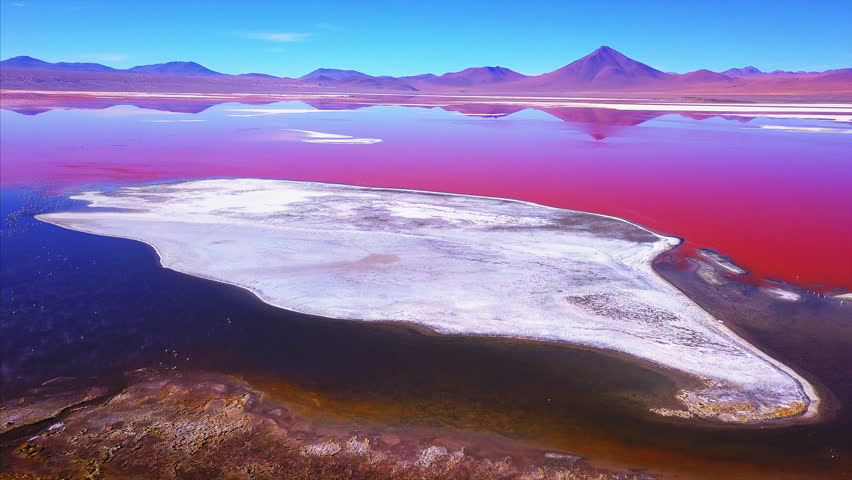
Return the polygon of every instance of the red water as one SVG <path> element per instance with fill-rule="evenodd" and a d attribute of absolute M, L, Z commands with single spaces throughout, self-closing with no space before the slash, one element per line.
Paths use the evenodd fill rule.
<path fill-rule="evenodd" d="M 230 176 L 296 179 L 442 191 L 522 199 L 544 204 L 623 217 L 659 232 L 685 238 L 690 246 L 712 248 L 730 257 L 758 278 L 777 278 L 820 291 L 852 284 L 852 135 L 755 129 L 759 124 L 814 124 L 805 120 L 741 119 L 692 119 L 680 115 L 581 109 L 519 112 L 503 118 L 468 117 L 437 109 L 378 107 L 341 112 L 235 117 L 235 108 L 306 108 L 302 105 L 247 106 L 228 103 L 199 114 L 171 114 L 132 107 L 115 107 L 104 110 L 55 110 L 33 116 L 2 110 L 2 185 L 43 185 L 60 190 L 89 185 Z M 384 139 L 371 145 L 308 144 L 284 128 L 299 129 Z M 205 120 L 201 122 L 153 123 L 149 120 Z"/>

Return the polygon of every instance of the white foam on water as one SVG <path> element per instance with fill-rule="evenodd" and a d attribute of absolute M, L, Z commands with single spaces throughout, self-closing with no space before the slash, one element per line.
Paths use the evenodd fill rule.
<path fill-rule="evenodd" d="M 290 131 L 299 133 L 303 135 L 302 142 L 309 143 L 338 144 L 373 144 L 381 142 L 383 139 L 373 138 L 356 138 L 352 136 L 346 135 L 326 133 L 307 130 L 293 129 L 282 129 L 285 131 Z"/>
<path fill-rule="evenodd" d="M 836 133 L 847 134 L 852 133 L 852 129 L 848 129 L 831 127 L 799 127 L 793 126 L 771 125 L 760 125 L 758 129 L 774 130 L 794 132 L 813 133 Z"/>

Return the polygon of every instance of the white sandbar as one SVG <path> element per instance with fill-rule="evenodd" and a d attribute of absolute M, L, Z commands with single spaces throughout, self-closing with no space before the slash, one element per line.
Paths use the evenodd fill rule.
<path fill-rule="evenodd" d="M 246 288 L 269 304 L 304 313 L 350 320 L 413 322 L 441 333 L 500 336 L 559 342 L 618 352 L 699 378 L 703 385 L 677 395 L 692 415 L 728 422 L 756 422 L 791 416 L 815 417 L 819 400 L 811 385 L 791 370 L 744 341 L 653 271 L 651 260 L 679 242 L 617 218 L 542 206 L 520 201 L 471 196 L 275 180 L 229 179 L 122 188 L 114 193 L 88 192 L 72 197 L 89 202 L 90 207 L 106 207 L 123 210 L 88 210 L 38 215 L 37 219 L 75 230 L 142 241 L 155 247 L 165 268 Z"/>

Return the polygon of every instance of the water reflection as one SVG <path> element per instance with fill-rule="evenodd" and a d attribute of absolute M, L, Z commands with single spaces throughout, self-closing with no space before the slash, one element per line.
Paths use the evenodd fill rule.
<path fill-rule="evenodd" d="M 501 118 L 529 109 L 544 112 L 570 125 L 578 131 L 586 133 L 595 140 L 603 140 L 614 135 L 624 128 L 636 126 L 661 116 L 666 112 L 632 111 L 597 108 L 558 107 L 478 103 L 448 103 L 439 98 L 433 99 L 414 96 L 391 96 L 393 97 L 336 99 L 332 101 L 304 99 L 304 104 L 321 111 L 354 110 L 383 105 L 402 106 L 413 108 L 437 108 L 449 112 L 455 112 L 467 116 L 485 118 Z M 132 106 L 144 109 L 175 113 L 198 114 L 218 105 L 234 102 L 233 98 L 212 99 L 196 98 L 126 98 L 90 96 L 26 95 L 6 93 L 0 103 L 0 108 L 21 114 L 33 116 L 56 110 L 80 109 L 89 110 L 102 110 L 118 106 Z M 701 120 L 717 117 L 736 120 L 745 123 L 752 117 L 703 114 L 691 112 L 681 112 L 684 117 Z M 238 103 L 248 105 L 268 105 L 279 102 L 276 100 L 255 100 L 240 98 Z"/>

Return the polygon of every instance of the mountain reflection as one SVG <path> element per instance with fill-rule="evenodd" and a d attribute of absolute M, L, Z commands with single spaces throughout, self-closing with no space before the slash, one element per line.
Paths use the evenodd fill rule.
<path fill-rule="evenodd" d="M 132 106 L 142 109 L 173 113 L 198 114 L 225 103 L 236 103 L 248 105 L 266 105 L 287 101 L 300 101 L 314 109 L 324 111 L 356 110 L 377 106 L 394 106 L 412 108 L 439 109 L 472 117 L 491 119 L 507 117 L 525 110 L 531 110 L 543 112 L 566 123 L 573 129 L 600 141 L 623 133 L 624 129 L 637 126 L 664 115 L 675 114 L 694 120 L 704 120 L 716 117 L 743 122 L 751 121 L 751 117 L 673 111 L 669 112 L 624 110 L 604 108 L 538 106 L 529 104 L 514 104 L 478 102 L 460 103 L 458 98 L 405 95 L 363 96 L 317 100 L 315 95 L 308 95 L 306 99 L 295 96 L 284 98 L 264 98 L 258 99 L 226 96 L 166 98 L 148 98 L 83 95 L 50 95 L 5 93 L 0 100 L 0 108 L 29 116 L 39 115 L 54 110 L 103 110 L 118 106 Z"/>

